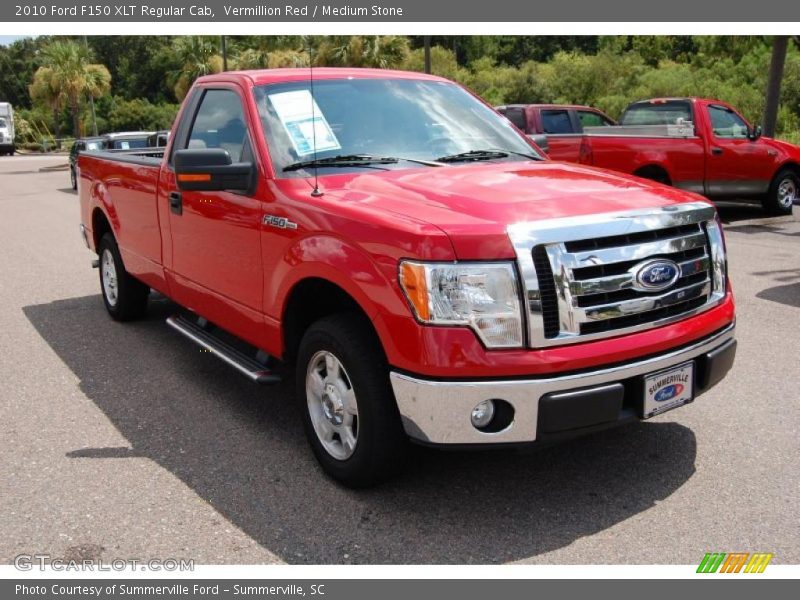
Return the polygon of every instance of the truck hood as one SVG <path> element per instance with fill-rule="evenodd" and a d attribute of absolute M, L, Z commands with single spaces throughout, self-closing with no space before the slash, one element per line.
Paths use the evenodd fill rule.
<path fill-rule="evenodd" d="M 440 228 L 451 238 L 457 257 L 462 259 L 513 258 L 514 252 L 506 232 L 508 226 L 515 223 L 645 208 L 654 208 L 703 199 L 700 196 L 637 178 L 588 167 L 549 161 L 526 162 L 501 163 L 387 171 L 330 176 L 319 179 L 327 197 L 343 202 L 369 203 L 371 207 L 413 217 Z"/>

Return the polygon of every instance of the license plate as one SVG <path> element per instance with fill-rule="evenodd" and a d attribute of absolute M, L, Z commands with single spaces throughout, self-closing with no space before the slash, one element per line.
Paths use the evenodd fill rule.
<path fill-rule="evenodd" d="M 643 417 L 646 419 L 683 405 L 693 400 L 694 362 L 689 362 L 678 366 L 647 375 L 644 380 L 644 402 Z"/>

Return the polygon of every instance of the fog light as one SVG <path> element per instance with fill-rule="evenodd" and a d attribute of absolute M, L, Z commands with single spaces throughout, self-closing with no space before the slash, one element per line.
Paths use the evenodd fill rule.
<path fill-rule="evenodd" d="M 471 415 L 471 421 L 474 427 L 481 429 L 487 427 L 491 422 L 495 413 L 495 404 L 493 400 L 486 400 L 481 402 L 473 408 Z"/>

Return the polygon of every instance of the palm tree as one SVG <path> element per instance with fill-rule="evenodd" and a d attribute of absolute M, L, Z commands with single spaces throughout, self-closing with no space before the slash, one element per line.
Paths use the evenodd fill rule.
<path fill-rule="evenodd" d="M 326 38 L 319 44 L 315 58 L 315 64 L 322 66 L 339 66 L 385 68 L 394 68 L 400 66 L 405 60 L 409 53 L 408 40 L 404 37 L 390 36 L 333 36 Z"/>
<path fill-rule="evenodd" d="M 42 66 L 33 78 L 37 94 L 42 94 L 42 98 L 48 97 L 47 86 L 41 89 L 44 79 L 48 81 L 50 93 L 66 102 L 72 114 L 74 134 L 77 137 L 81 135 L 81 104 L 87 97 L 98 98 L 110 91 L 111 75 L 104 65 L 91 63 L 91 55 L 88 48 L 71 40 L 54 41 L 42 50 Z M 37 84 L 37 74 L 40 78 Z"/>
<path fill-rule="evenodd" d="M 236 64 L 238 69 L 254 69 L 292 67 L 301 67 L 309 65 L 308 45 L 306 37 L 300 36 L 251 36 L 243 39 L 238 45 L 240 49 L 236 57 Z"/>
<path fill-rule="evenodd" d="M 223 72 L 223 60 L 220 54 L 216 38 L 208 38 L 200 36 L 183 36 L 176 38 L 172 48 L 177 63 L 181 67 L 169 74 L 174 93 L 178 100 L 183 100 L 195 79 L 201 76 L 216 73 Z"/>
<path fill-rule="evenodd" d="M 49 67 L 40 67 L 34 74 L 33 81 L 28 87 L 29 93 L 32 100 L 36 102 L 40 102 L 48 107 L 52 110 L 55 133 L 56 139 L 61 137 L 60 121 L 64 100 L 64 95 L 62 91 L 54 86 L 54 77 L 53 70 Z"/>

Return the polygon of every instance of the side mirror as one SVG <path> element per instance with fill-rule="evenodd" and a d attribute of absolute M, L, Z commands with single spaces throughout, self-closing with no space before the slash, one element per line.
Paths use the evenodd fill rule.
<path fill-rule="evenodd" d="M 219 148 L 177 150 L 174 154 L 173 160 L 178 188 L 184 191 L 221 191 L 226 190 L 233 191 L 248 192 L 253 190 L 256 182 L 256 171 L 253 162 L 233 163 L 230 155 L 226 150 Z"/>
<path fill-rule="evenodd" d="M 748 138 L 752 141 L 759 139 L 762 135 L 762 128 L 759 124 L 749 129 L 748 134 Z"/>

